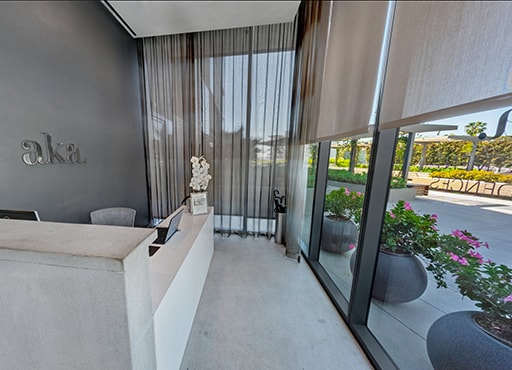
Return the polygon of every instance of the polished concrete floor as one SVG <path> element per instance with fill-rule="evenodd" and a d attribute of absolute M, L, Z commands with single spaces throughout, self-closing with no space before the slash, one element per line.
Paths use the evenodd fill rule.
<path fill-rule="evenodd" d="M 283 247 L 262 237 L 243 239 L 235 235 L 225 239 L 215 235 L 215 250 L 207 279 L 182 364 L 181 369 L 263 370 L 268 369 L 283 370 L 294 369 L 315 370 L 372 369 L 371 365 L 306 263 L 285 257 Z"/>

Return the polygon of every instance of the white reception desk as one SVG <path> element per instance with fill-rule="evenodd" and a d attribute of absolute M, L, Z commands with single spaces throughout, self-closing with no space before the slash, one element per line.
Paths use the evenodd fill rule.
<path fill-rule="evenodd" d="M 213 208 L 208 214 L 195 216 L 185 213 L 180 224 L 181 231 L 149 258 L 148 247 L 156 237 L 156 231 L 152 229 L 10 220 L 0 220 L 0 331 L 0 346 L 1 368 L 50 370 L 67 369 L 117 369 L 121 370 L 178 369 L 184 352 L 213 252 Z"/>

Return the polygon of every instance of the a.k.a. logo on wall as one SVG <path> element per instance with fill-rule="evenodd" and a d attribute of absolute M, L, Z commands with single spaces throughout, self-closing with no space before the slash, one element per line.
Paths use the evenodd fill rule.
<path fill-rule="evenodd" d="M 74 163 L 81 164 L 86 163 L 86 159 L 81 157 L 80 151 L 77 145 L 70 143 L 65 144 L 60 142 L 54 144 L 52 141 L 52 137 L 51 133 L 45 132 L 41 132 L 43 139 L 43 143 L 41 144 L 34 140 L 24 140 L 20 143 L 23 150 L 22 159 L 24 163 L 31 166 L 38 164 L 44 165 L 49 164 L 70 164 Z"/>

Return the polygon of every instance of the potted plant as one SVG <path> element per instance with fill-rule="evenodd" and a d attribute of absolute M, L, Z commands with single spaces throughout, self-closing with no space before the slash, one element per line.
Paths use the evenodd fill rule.
<path fill-rule="evenodd" d="M 430 328 L 427 337 L 427 348 L 429 357 L 435 369 L 465 369 L 469 368 L 482 369 L 500 369 L 509 368 L 512 361 L 512 269 L 505 265 L 485 260 L 478 250 L 482 247 L 488 247 L 487 243 L 483 243 L 477 238 L 467 231 L 456 230 L 450 235 L 444 235 L 440 237 L 439 247 L 436 253 L 436 260 L 442 265 L 446 272 L 451 273 L 461 294 L 476 302 L 481 311 L 462 311 L 450 313 L 439 318 Z M 478 351 L 474 347 L 474 343 L 478 343 Z M 452 355 L 457 352 L 457 356 Z"/>
<path fill-rule="evenodd" d="M 321 249 L 335 253 L 344 253 L 352 249 L 356 246 L 358 237 L 358 227 L 361 217 L 364 197 L 362 192 L 350 191 L 346 188 L 342 187 L 332 191 L 326 195 L 324 207 L 325 212 L 321 238 Z"/>
<path fill-rule="evenodd" d="M 386 212 L 381 235 L 381 241 L 372 294 L 374 298 L 389 303 L 403 303 L 411 301 L 421 296 L 426 289 L 428 281 L 426 270 L 432 272 L 438 286 L 445 286 L 443 265 L 437 258 L 439 236 L 437 226 L 437 215 L 420 214 L 413 210 L 409 203 L 400 199 L 393 208 Z M 351 269 L 355 263 L 355 254 L 351 260 Z M 425 270 L 424 265 L 419 258 L 423 260 L 427 266 Z"/>

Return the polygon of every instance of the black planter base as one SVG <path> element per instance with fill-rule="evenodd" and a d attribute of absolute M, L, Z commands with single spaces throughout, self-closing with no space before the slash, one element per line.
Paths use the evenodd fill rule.
<path fill-rule="evenodd" d="M 474 321 L 472 317 L 475 311 L 462 311 L 446 314 L 433 323 L 429 330 L 427 337 L 427 349 L 429 358 L 435 370 L 461 370 L 474 369 L 483 370 L 512 369 L 512 348 L 494 338 L 490 335 L 484 332 Z"/>

